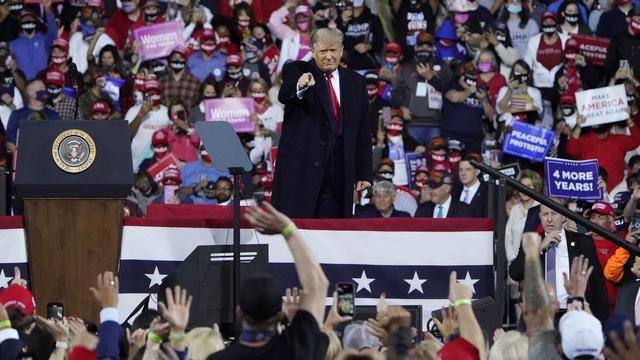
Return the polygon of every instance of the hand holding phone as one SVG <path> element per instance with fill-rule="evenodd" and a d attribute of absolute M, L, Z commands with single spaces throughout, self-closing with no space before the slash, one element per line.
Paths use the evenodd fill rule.
<path fill-rule="evenodd" d="M 339 316 L 349 316 L 353 317 L 355 313 L 355 296 L 354 287 L 353 283 L 345 282 L 336 284 L 337 298 L 338 302 L 337 306 Z"/>
<path fill-rule="evenodd" d="M 64 317 L 64 307 L 62 303 L 48 303 L 47 306 L 47 319 L 52 320 L 57 320 L 62 321 Z"/>

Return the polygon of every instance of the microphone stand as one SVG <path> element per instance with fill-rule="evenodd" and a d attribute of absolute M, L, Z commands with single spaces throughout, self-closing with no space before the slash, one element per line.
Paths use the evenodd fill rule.
<path fill-rule="evenodd" d="M 68 63 L 69 68 L 70 76 L 71 83 L 74 90 L 74 115 L 73 120 L 78 120 L 79 95 L 78 78 L 78 72 L 75 63 L 69 59 L 69 65 Z"/>

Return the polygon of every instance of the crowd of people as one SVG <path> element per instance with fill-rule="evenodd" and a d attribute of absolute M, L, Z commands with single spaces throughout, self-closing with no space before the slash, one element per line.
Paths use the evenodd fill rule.
<path fill-rule="evenodd" d="M 640 259 L 597 234 L 587 230 L 524 193 L 510 192 L 504 214 L 488 214 L 489 184 L 471 163 L 484 162 L 495 168 L 516 163 L 520 170 L 516 180 L 538 193 L 545 193 L 543 163 L 501 152 L 503 142 L 519 121 L 554 133 L 547 157 L 576 160 L 598 159 L 601 198 L 596 202 L 553 200 L 637 246 L 640 239 L 640 218 L 635 217 L 640 197 L 640 112 L 640 4 L 633 0 L 441 0 L 282 0 L 170 0 L 93 0 L 43 1 L 6 0 L 0 4 L 0 113 L 0 165 L 10 166 L 12 153 L 19 149 L 20 123 L 26 120 L 127 120 L 135 179 L 124 210 L 127 216 L 145 217 L 149 204 L 251 205 L 270 198 L 285 110 L 278 97 L 287 63 L 314 59 L 314 33 L 321 28 L 338 29 L 344 50 L 339 66 L 357 71 L 364 80 L 368 99 L 367 124 L 373 162 L 364 164 L 374 174 L 372 186 L 353 190 L 353 217 L 483 218 L 506 215 L 505 251 L 509 269 L 509 293 L 517 329 L 486 339 L 470 307 L 471 290 L 453 280 L 450 285 L 451 308 L 438 326 L 442 337 L 413 342 L 406 309 L 380 304 L 377 317 L 364 324 L 354 350 L 335 334 L 336 326 L 349 320 L 332 311 L 324 319 L 327 280 L 290 219 L 272 208 L 249 208 L 247 216 L 260 232 L 284 233 L 295 259 L 305 296 L 287 296 L 283 305 L 275 280 L 267 276 L 247 281 L 245 291 L 265 295 L 241 297 L 240 304 L 246 338 L 211 358 L 349 358 L 430 359 L 487 358 L 496 359 L 581 358 L 639 359 L 640 345 L 635 333 L 640 320 Z M 182 289 L 170 290 L 158 316 L 139 322 L 126 336 L 116 324 L 117 278 L 106 272 L 92 291 L 103 309 L 97 337 L 76 317 L 59 322 L 34 316 L 33 302 L 20 277 L 0 297 L 7 310 L 0 306 L 0 359 L 13 359 L 32 350 L 38 357 L 203 359 L 225 347 L 217 329 L 186 329 L 190 301 Z M 236 185 L 227 172 L 217 170 L 194 125 L 205 120 L 207 100 L 248 97 L 255 110 L 250 116 L 256 131 L 237 133 L 254 168 Z M 623 84 L 628 106 L 625 120 L 591 126 L 577 107 L 577 92 Z M 178 23 L 184 43 L 176 45 L 165 58 L 147 58 L 133 30 L 170 22 Z M 608 43 L 604 60 L 597 62 L 577 37 L 591 36 Z"/>

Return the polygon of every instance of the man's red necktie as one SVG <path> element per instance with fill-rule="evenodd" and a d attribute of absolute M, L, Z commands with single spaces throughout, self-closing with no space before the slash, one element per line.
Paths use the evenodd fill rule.
<path fill-rule="evenodd" d="M 329 88 L 330 95 L 333 107 L 333 110 L 336 117 L 336 132 L 340 132 L 340 106 L 331 80 L 333 79 L 332 73 L 327 73 L 326 76 Z"/>

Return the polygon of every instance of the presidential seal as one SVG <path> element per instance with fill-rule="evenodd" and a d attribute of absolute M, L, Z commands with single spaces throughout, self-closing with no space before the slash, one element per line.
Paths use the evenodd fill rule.
<path fill-rule="evenodd" d="M 79 173 L 84 171 L 92 165 L 95 159 L 96 153 L 96 149 L 94 141 L 89 134 L 81 130 L 75 129 L 71 129 L 65 131 L 58 135 L 54 141 L 52 148 L 52 157 L 57 166 L 62 170 L 69 173 Z"/>

